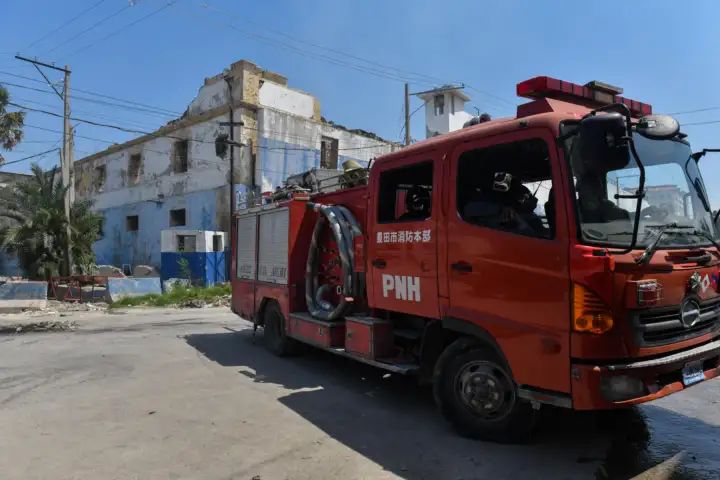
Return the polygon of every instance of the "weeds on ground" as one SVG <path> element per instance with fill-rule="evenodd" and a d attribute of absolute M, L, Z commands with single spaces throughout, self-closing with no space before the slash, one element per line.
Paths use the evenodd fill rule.
<path fill-rule="evenodd" d="M 162 294 L 151 294 L 133 297 L 126 297 L 110 304 L 109 308 L 115 308 L 141 306 L 159 307 L 180 306 L 193 302 L 208 304 L 216 303 L 231 294 L 231 285 L 228 283 L 205 287 L 187 287 L 179 285 L 174 286 L 171 290 Z"/>

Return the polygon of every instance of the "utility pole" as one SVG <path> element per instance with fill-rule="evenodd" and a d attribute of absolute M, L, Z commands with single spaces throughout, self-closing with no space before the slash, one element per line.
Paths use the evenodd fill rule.
<path fill-rule="evenodd" d="M 61 178 L 62 184 L 66 189 L 64 200 L 64 208 L 67 221 L 66 233 L 67 239 L 64 257 L 66 268 L 64 274 L 69 275 L 73 274 L 70 234 L 71 236 L 70 221 L 70 216 L 71 206 L 74 201 L 75 194 L 74 189 L 74 183 L 72 179 L 74 154 L 73 156 L 73 135 L 70 120 L 71 111 L 70 108 L 70 78 L 71 70 L 67 65 L 63 68 L 45 62 L 16 55 L 15 58 L 19 60 L 31 63 L 40 73 L 59 97 L 63 100 L 64 105 L 63 112 L 63 145 L 61 159 Z M 56 89 L 54 85 L 40 68 L 40 66 L 59 71 L 64 73 L 63 90 L 62 94 Z"/>
<path fill-rule="evenodd" d="M 410 145 L 411 141 L 410 130 L 410 111 L 409 113 L 410 103 L 409 84 L 405 82 L 404 87 L 404 99 L 405 121 L 405 144 L 406 146 Z"/>

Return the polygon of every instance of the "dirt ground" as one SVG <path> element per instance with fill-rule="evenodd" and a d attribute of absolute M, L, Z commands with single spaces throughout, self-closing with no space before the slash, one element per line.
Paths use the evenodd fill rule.
<path fill-rule="evenodd" d="M 361 479 L 600 479 L 604 478 L 691 479 L 720 478 L 720 381 L 710 381 L 653 404 L 619 414 L 583 414 L 544 409 L 536 437 L 530 445 L 510 446 L 460 439 L 436 413 L 429 390 L 417 387 L 412 379 L 393 375 L 318 351 L 293 359 L 276 358 L 252 341 L 250 325 L 221 308 L 182 310 L 136 310 L 131 313 L 73 312 L 76 331 L 0 335 L 0 477 L 4 479 Z"/>

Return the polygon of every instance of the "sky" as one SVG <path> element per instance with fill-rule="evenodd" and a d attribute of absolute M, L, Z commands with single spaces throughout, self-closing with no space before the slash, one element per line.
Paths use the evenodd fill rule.
<path fill-rule="evenodd" d="M 624 88 L 624 96 L 652 104 L 655 113 L 676 113 L 679 120 L 695 150 L 720 146 L 720 28 L 720 3 L 707 0 L 680 5 L 677 1 L 634 2 L 607 0 L 602 2 L 461 0 L 450 2 L 415 0 L 314 1 L 172 0 L 4 0 L 0 4 L 0 78 L 17 104 L 62 113 L 62 103 L 31 64 L 14 59 L 16 53 L 70 67 L 74 116 L 150 132 L 187 108 L 205 79 L 220 72 L 242 58 L 289 77 L 289 85 L 319 97 L 324 117 L 346 126 L 373 131 L 390 140 L 402 139 L 403 82 L 409 81 L 411 91 L 420 91 L 445 83 L 463 82 L 471 99 L 466 110 L 488 112 L 494 117 L 513 115 L 519 100 L 515 95 L 515 83 L 541 74 L 579 83 L 597 79 Z M 56 148 L 61 140 L 62 119 L 33 111 L 26 117 L 25 141 L 12 152 L 2 152 L 8 162 Z M 76 159 L 138 135 L 79 123 L 76 129 Z M 720 153 L 702 158 L 701 166 L 713 205 L 720 205 Z M 412 138 L 425 137 L 422 107 L 412 118 Z M 27 172 L 30 160 L 0 167 L 1 171 Z M 47 169 L 58 163 L 57 152 L 36 158 Z M 62 73 L 44 69 L 53 82 L 61 80 Z M 421 100 L 412 98 L 411 109 L 421 108 Z"/>

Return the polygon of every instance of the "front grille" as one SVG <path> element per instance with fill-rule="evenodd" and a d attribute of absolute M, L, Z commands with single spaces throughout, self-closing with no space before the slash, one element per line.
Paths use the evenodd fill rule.
<path fill-rule="evenodd" d="M 714 331 L 720 330 L 720 297 L 700 303 L 700 317 L 696 324 L 691 327 L 687 328 L 681 323 L 680 306 L 641 310 L 636 311 L 631 314 L 633 324 L 637 333 L 637 339 L 640 346 L 655 346 L 667 344 L 692 338 Z"/>

